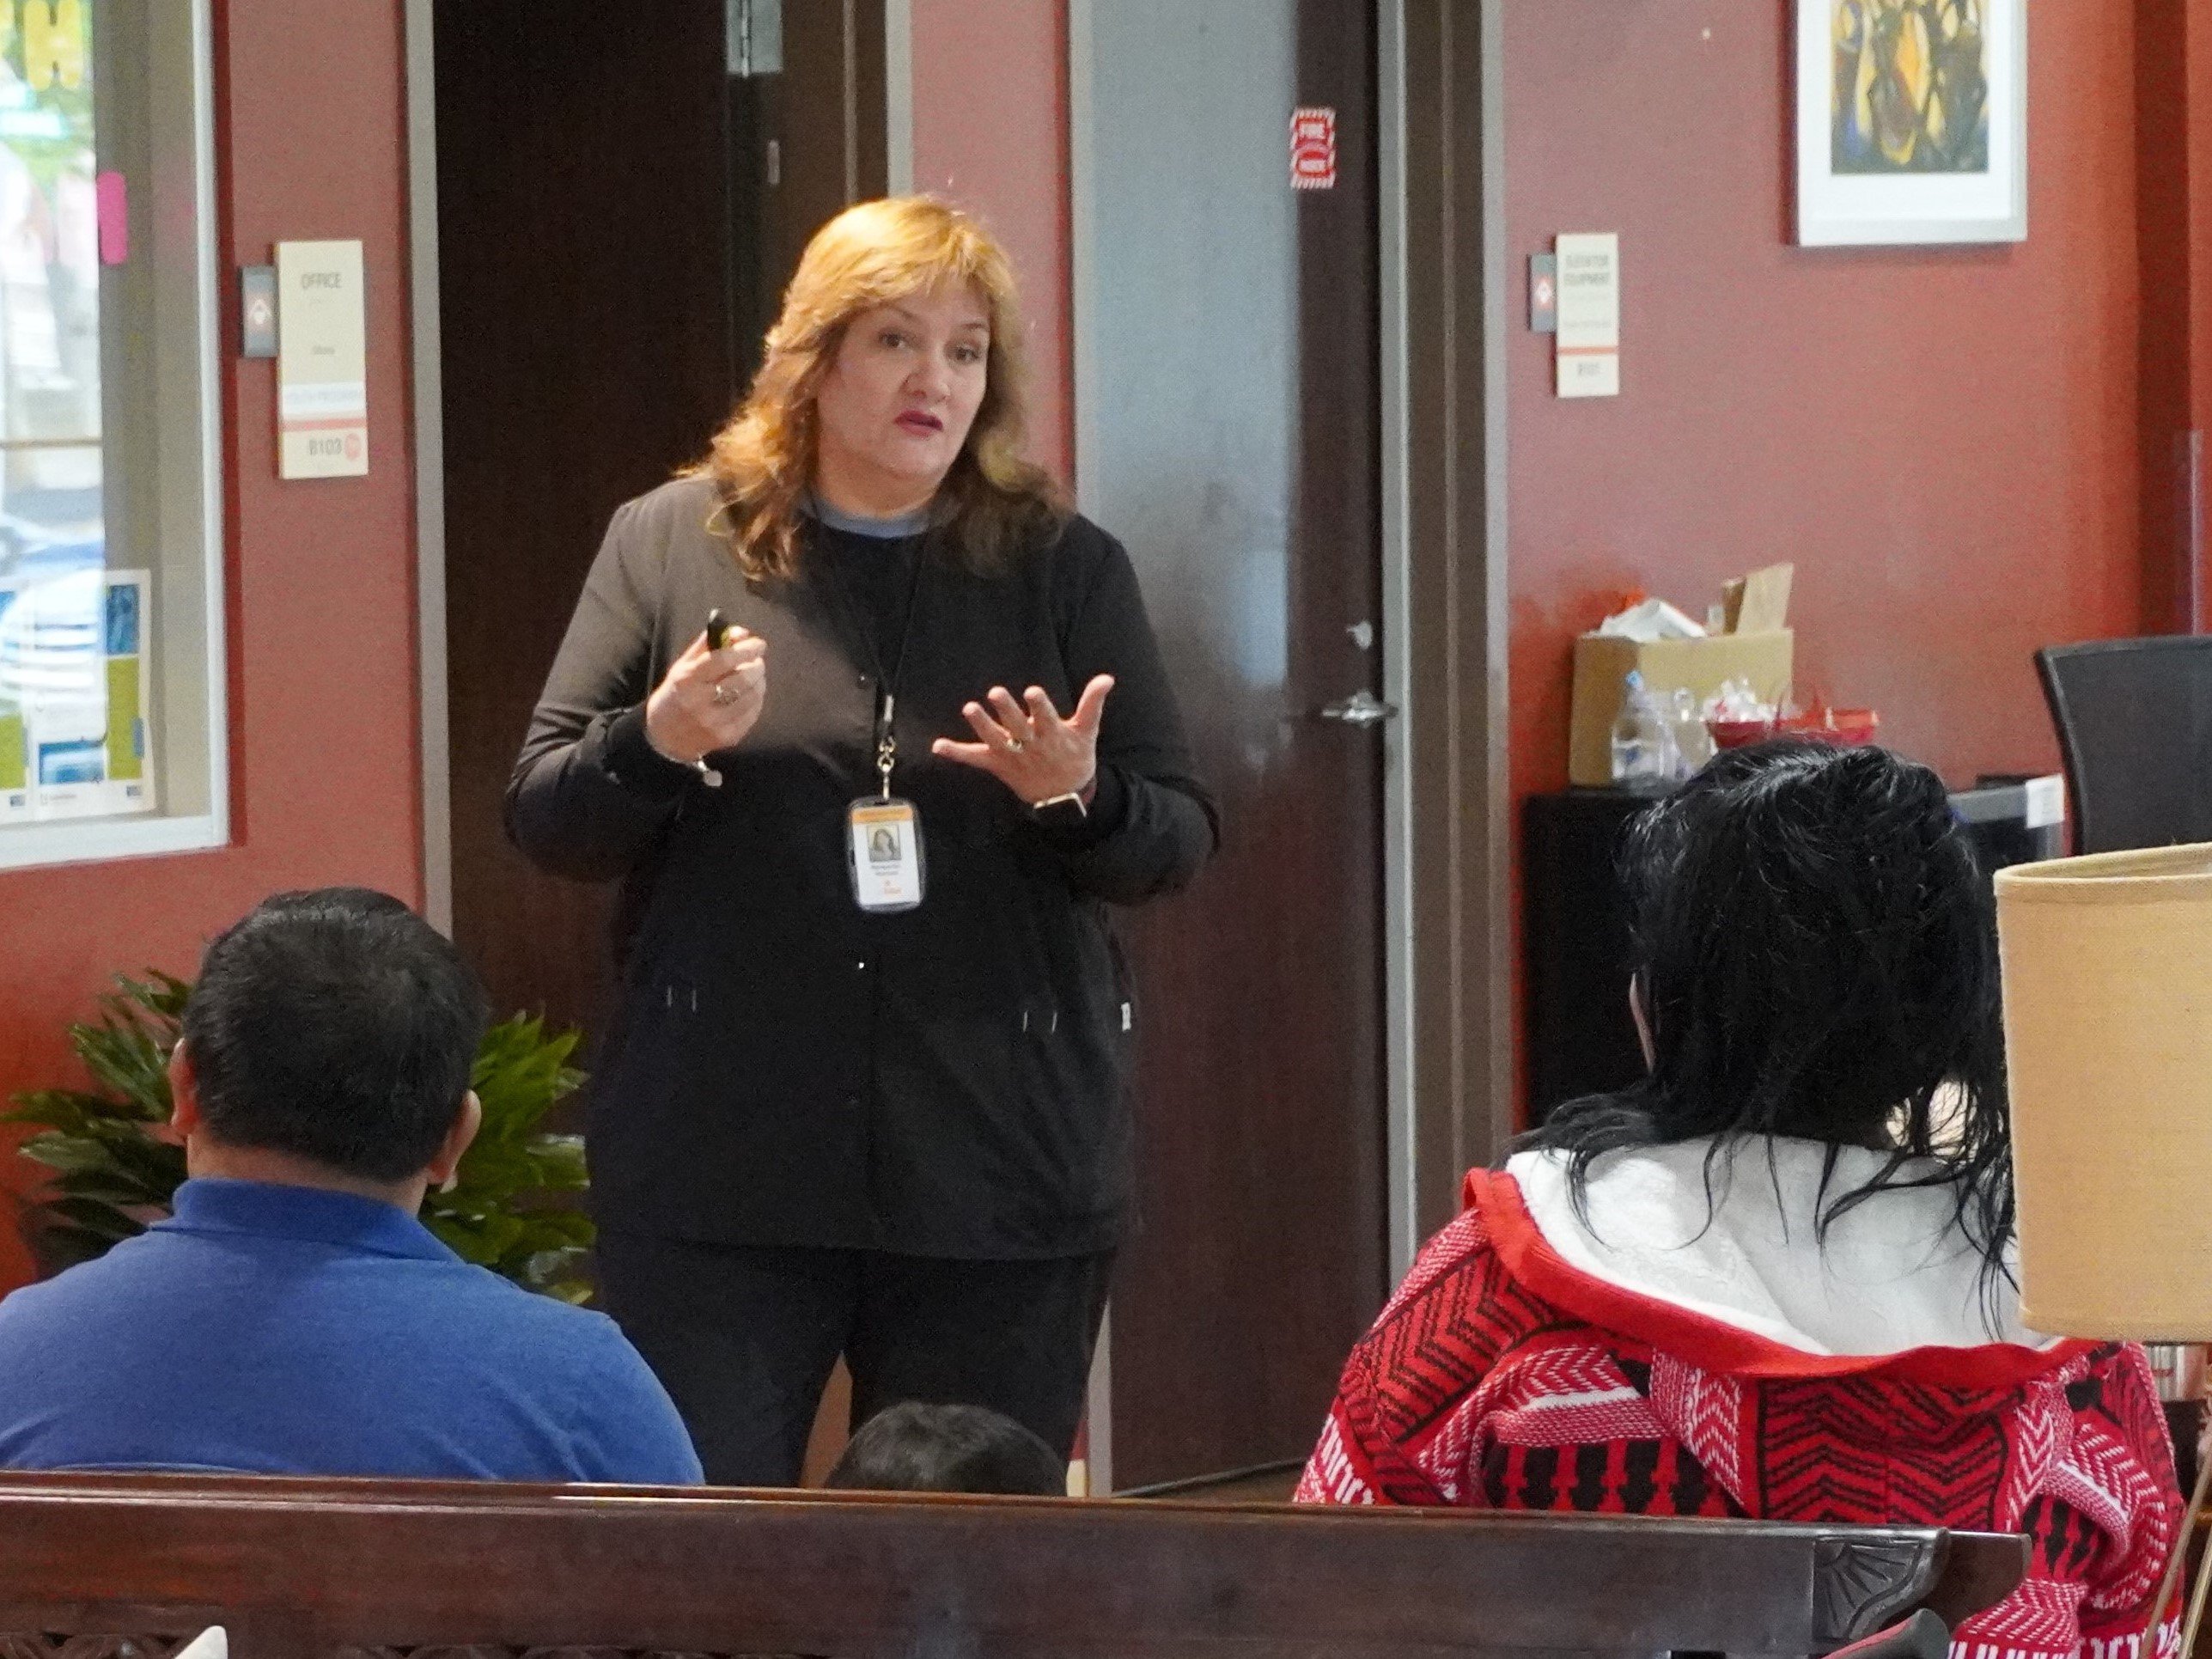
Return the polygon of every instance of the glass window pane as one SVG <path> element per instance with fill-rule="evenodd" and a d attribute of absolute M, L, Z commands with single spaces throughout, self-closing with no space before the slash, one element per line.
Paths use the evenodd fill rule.
<path fill-rule="evenodd" d="M 213 474 L 211 249 L 207 217 L 206 21 L 202 0 L 0 0 L 0 866 L 220 845 L 222 840 L 219 587 Z"/>

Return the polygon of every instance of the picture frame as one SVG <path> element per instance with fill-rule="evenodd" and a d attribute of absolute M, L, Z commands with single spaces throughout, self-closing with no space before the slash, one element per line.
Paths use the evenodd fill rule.
<path fill-rule="evenodd" d="M 1807 247 L 1994 243 L 2021 241 L 2027 236 L 2027 128 L 2028 0 L 1795 0 L 1797 241 Z"/>

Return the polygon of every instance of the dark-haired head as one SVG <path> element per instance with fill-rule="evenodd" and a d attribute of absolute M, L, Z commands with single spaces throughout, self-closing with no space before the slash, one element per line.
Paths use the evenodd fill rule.
<path fill-rule="evenodd" d="M 420 1176 L 453 1142 L 457 1119 L 467 1116 L 461 1144 L 474 1119 L 465 1109 L 472 1063 L 488 1018 L 484 992 L 453 945 L 396 899 L 369 889 L 341 887 L 273 895 L 210 943 L 183 1017 L 180 1059 L 193 1122 L 209 1147 L 283 1155 L 356 1183 L 402 1183 Z"/>
<path fill-rule="evenodd" d="M 905 1402 L 875 1414 L 857 1430 L 825 1484 L 832 1488 L 894 1491 L 929 1491 L 1006 1495 L 1065 1496 L 1066 1466 L 1039 1436 L 994 1410 L 967 1405 Z"/>
<path fill-rule="evenodd" d="M 1630 901 L 1635 989 L 1651 1051 L 1648 1077 L 1619 1093 L 1568 1103 L 1521 1144 L 1565 1151 L 1578 1199 L 1593 1160 L 1612 1150 L 1713 1138 L 1716 1161 L 1757 1137 L 1786 1137 L 1892 1155 L 1869 1183 L 1837 1192 L 1824 1180 L 1818 1220 L 1822 1228 L 1883 1187 L 1947 1185 L 1994 1284 L 2013 1230 L 2014 1206 L 1992 901 L 1966 837 L 1935 774 L 1877 747 L 1843 749 L 1796 739 L 1726 752 L 1633 824 L 1622 859 Z"/>

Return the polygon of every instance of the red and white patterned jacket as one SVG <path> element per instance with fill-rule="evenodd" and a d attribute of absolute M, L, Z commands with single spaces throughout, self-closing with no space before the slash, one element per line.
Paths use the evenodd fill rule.
<path fill-rule="evenodd" d="M 1780 1141 L 1778 1162 L 1740 1153 L 1706 1199 L 1702 1144 L 1613 1156 L 1595 1167 L 1581 1216 L 1555 1157 L 1532 1154 L 1467 1177 L 1466 1212 L 1434 1239 L 1349 1363 L 1299 1500 L 1935 1525 L 2027 1534 L 2032 1543 L 2029 1576 L 2013 1596 L 1954 1632 L 1953 1659 L 2141 1659 L 2145 1625 L 2181 1509 L 2166 1428 L 2142 1349 L 2131 1345 L 2040 1341 L 2013 1325 L 1991 1341 L 1976 1257 L 1934 1236 L 1954 1229 L 1943 1192 L 1889 1193 L 1841 1218 L 1822 1241 L 1806 1222 L 1822 1149 Z M 2171 1620 L 2157 1646 L 2161 1659 L 2178 1645 Z M 1857 1184 L 1849 1153 L 1833 1192 Z"/>

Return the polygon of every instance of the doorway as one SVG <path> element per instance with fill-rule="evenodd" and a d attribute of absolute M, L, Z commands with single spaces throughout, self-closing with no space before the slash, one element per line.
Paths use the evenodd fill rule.
<path fill-rule="evenodd" d="M 504 838 L 503 795 L 529 717 L 612 512 L 698 456 L 750 378 L 761 338 L 808 235 L 849 202 L 884 192 L 883 0 L 662 0 L 645 27 L 635 9 L 516 0 L 436 0 L 433 7 L 445 489 L 447 682 L 454 933 L 502 1010 L 527 1009 L 596 1034 L 608 1006 L 610 888 L 569 882 L 535 870 Z"/>
<path fill-rule="evenodd" d="M 1375 9 L 1371 0 L 1252 0 L 1235 7 L 1191 7 L 1184 0 L 1096 0 L 1071 15 L 1077 340 L 1077 471 L 1082 509 L 1130 546 L 1205 776 L 1222 803 L 1225 850 L 1191 892 L 1130 918 L 1140 1011 L 1140 1222 L 1118 1278 L 1109 1349 L 1112 1484 L 1118 1490 L 1297 1461 L 1312 1446 L 1345 1354 L 1381 1304 L 1388 1273 L 1385 1053 L 1384 686 L 1379 406 Z"/>

